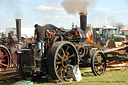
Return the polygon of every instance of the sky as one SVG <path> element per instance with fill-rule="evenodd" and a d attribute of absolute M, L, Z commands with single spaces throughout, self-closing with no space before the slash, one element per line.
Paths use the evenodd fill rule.
<path fill-rule="evenodd" d="M 72 24 L 73 21 L 75 25 L 80 26 L 79 16 L 79 12 L 84 12 L 86 11 L 88 13 L 87 18 L 87 22 L 88 24 L 92 24 L 95 26 L 102 26 L 107 24 L 108 25 L 112 25 L 117 23 L 121 23 L 125 25 L 127 25 L 128 23 L 128 0 L 0 0 L 0 30 L 3 30 L 7 28 L 15 28 L 16 26 L 15 18 L 16 19 L 21 19 L 21 26 L 24 27 L 33 27 L 35 23 L 36 24 L 44 25 L 47 24 L 52 24 L 58 27 L 71 28 Z M 77 10 L 75 12 L 75 8 L 77 9 L 77 7 L 81 7 L 81 6 L 83 7 L 82 10 Z M 74 12 L 73 12 L 66 11 L 70 9 L 70 10 L 74 10 Z M 106 18 L 106 23 L 105 20 L 105 16 Z M 66 8 L 65 6 L 67 6 L 67 10 Z M 28 29 L 27 31 L 29 31 Z"/>

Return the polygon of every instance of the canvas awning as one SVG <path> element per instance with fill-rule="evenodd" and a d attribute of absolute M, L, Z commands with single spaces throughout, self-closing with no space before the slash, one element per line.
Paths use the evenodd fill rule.
<path fill-rule="evenodd" d="M 127 25 L 120 30 L 121 31 L 128 31 L 128 25 Z"/>

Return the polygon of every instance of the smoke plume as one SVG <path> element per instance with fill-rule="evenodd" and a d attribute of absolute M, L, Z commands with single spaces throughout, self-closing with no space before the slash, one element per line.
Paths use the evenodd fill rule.
<path fill-rule="evenodd" d="M 87 8 L 90 4 L 88 0 L 65 0 L 63 1 L 62 1 L 61 5 L 64 7 L 64 11 L 65 9 L 67 13 L 70 14 L 74 14 L 78 12 L 84 12 L 85 13 L 87 9 Z"/>
<path fill-rule="evenodd" d="M 122 24 L 124 23 L 120 22 L 113 17 L 110 17 L 108 18 L 110 23 L 109 24 L 110 26 L 119 27 L 124 25 Z"/>

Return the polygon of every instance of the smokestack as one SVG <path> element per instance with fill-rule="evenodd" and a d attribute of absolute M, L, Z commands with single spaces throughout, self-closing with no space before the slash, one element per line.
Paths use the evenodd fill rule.
<path fill-rule="evenodd" d="M 87 13 L 79 13 L 80 15 L 80 27 L 84 32 L 85 36 L 86 34 L 87 22 Z"/>
<path fill-rule="evenodd" d="M 16 27 L 17 37 L 20 44 L 21 41 L 21 19 L 16 19 Z"/>

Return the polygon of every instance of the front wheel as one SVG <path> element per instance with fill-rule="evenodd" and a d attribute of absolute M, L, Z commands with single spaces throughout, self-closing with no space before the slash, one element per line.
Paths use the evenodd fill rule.
<path fill-rule="evenodd" d="M 106 69 L 106 59 L 105 55 L 101 52 L 100 51 L 96 51 L 93 55 L 91 61 L 91 67 L 92 71 L 95 76 L 99 76 L 105 73 Z"/>

